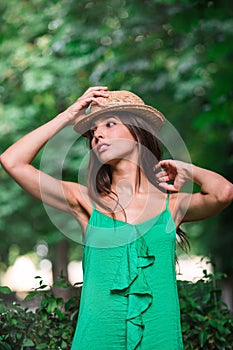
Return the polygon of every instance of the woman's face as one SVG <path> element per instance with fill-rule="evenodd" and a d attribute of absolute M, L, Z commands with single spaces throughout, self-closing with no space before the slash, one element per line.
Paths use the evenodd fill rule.
<path fill-rule="evenodd" d="M 135 160 L 136 161 L 138 153 L 137 147 L 137 143 L 132 135 L 128 129 L 121 121 L 117 116 L 107 116 L 94 121 L 90 131 L 92 139 L 91 144 L 93 150 L 101 163 L 109 164 L 113 164 L 114 160 L 125 159 Z"/>

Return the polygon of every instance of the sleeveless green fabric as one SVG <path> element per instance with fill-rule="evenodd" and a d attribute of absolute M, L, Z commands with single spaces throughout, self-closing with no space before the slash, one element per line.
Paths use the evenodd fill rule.
<path fill-rule="evenodd" d="M 78 322 L 71 350 L 183 350 L 180 322 L 180 314 L 175 271 L 175 257 L 176 235 L 175 225 L 168 207 L 168 200 L 166 208 L 161 214 L 139 224 L 134 225 L 110 218 L 94 208 L 87 228 L 83 250 L 83 262 L 84 278 Z"/>

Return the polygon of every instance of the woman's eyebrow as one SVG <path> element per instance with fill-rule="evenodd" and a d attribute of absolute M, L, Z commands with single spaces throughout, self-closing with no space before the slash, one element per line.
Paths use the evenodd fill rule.
<path fill-rule="evenodd" d="M 91 124 L 91 128 L 97 127 L 96 126 L 98 122 L 103 123 L 109 120 L 109 119 L 113 119 L 117 121 L 119 121 L 119 118 L 116 116 L 111 116 L 111 115 L 101 118 L 98 119 L 93 121 Z"/>

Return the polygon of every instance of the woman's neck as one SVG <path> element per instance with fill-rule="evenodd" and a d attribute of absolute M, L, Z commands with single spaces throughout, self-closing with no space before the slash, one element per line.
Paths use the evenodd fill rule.
<path fill-rule="evenodd" d="M 113 167 L 112 178 L 112 184 L 111 189 L 118 194 L 123 194 L 130 196 L 134 196 L 136 193 L 148 191 L 149 182 L 145 174 L 142 170 L 137 164 L 130 161 L 124 161 L 124 164 L 119 162 L 117 166 Z"/>

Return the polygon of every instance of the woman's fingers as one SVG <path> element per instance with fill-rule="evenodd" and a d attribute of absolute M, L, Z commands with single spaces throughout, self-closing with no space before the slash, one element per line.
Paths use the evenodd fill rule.
<path fill-rule="evenodd" d="M 157 181 L 161 182 L 165 182 L 170 180 L 169 174 L 165 171 L 161 170 L 161 171 L 155 174 L 155 177 Z"/>
<path fill-rule="evenodd" d="M 108 88 L 107 87 L 95 86 L 97 87 L 92 87 L 86 90 L 83 95 L 78 98 L 72 105 L 67 108 L 67 113 L 68 111 L 71 120 L 71 124 L 75 124 L 77 122 L 76 118 L 90 105 L 90 103 L 101 105 L 100 101 L 98 101 L 98 97 L 101 97 L 108 98 L 109 94 L 107 92 Z"/>
<path fill-rule="evenodd" d="M 190 164 L 175 160 L 163 160 L 154 166 L 154 168 L 155 178 L 158 184 L 158 185 L 167 190 L 172 191 L 179 191 L 191 177 L 190 170 L 191 169 Z M 173 184 L 169 183 L 167 183 L 173 180 Z"/>
<path fill-rule="evenodd" d="M 85 93 L 96 91 L 102 90 L 100 91 L 104 90 L 102 91 L 107 91 L 108 89 L 108 87 L 106 86 L 93 86 L 95 87 L 91 87 L 87 89 Z"/>
<path fill-rule="evenodd" d="M 162 171 L 158 171 L 156 174 L 156 178 L 157 176 L 159 178 L 167 175 L 167 172 L 163 170 L 160 170 Z"/>
<path fill-rule="evenodd" d="M 160 182 L 162 183 L 158 183 L 159 186 L 165 190 L 173 192 L 177 192 L 180 190 L 176 188 L 173 184 L 169 184 L 165 182 Z"/>
<path fill-rule="evenodd" d="M 163 160 L 165 161 L 161 161 L 156 165 L 155 165 L 153 169 L 155 173 L 155 176 L 157 184 L 162 188 L 168 191 L 176 192 L 180 189 L 178 185 L 179 183 L 179 178 L 178 169 L 174 160 Z M 168 182 L 173 181 L 173 184 Z"/>
<path fill-rule="evenodd" d="M 107 87 L 91 87 L 93 88 L 89 88 L 82 96 L 78 98 L 76 102 L 80 107 L 81 104 L 81 108 L 85 108 L 88 104 L 93 103 L 100 105 L 101 105 L 100 101 L 98 101 L 97 97 L 101 97 L 108 98 L 109 96 L 109 94 L 107 92 Z"/>
<path fill-rule="evenodd" d="M 96 87 L 92 87 L 86 90 L 86 91 L 78 100 L 83 98 L 94 97 L 108 97 L 107 90 L 109 89 L 106 87 L 102 87 L 98 86 Z"/>
<path fill-rule="evenodd" d="M 177 173 L 176 171 L 169 169 L 163 169 L 159 170 L 159 169 L 155 171 L 154 171 L 156 179 L 159 181 L 168 181 L 172 180 L 176 177 Z"/>

